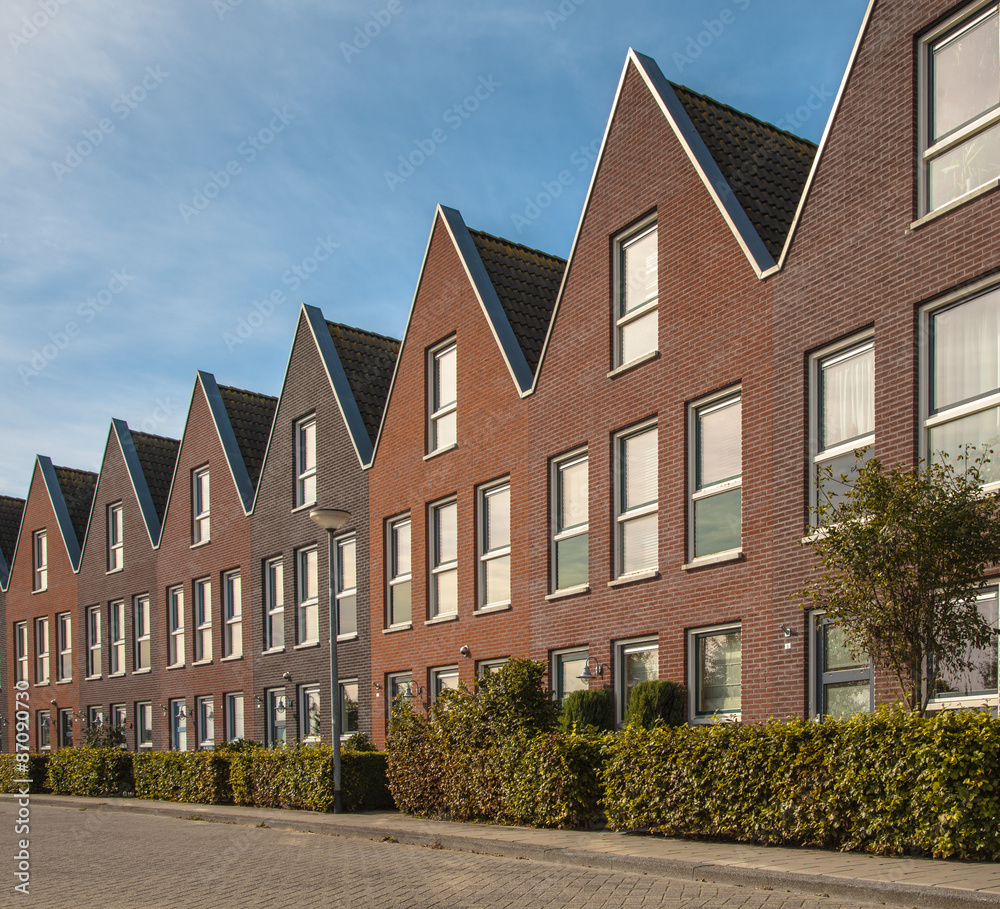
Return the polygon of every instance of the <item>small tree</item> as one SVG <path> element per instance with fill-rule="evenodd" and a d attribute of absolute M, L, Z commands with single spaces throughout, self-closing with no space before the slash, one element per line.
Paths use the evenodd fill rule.
<path fill-rule="evenodd" d="M 105 720 L 97 722 L 88 722 L 83 733 L 83 742 L 85 747 L 100 748 L 123 748 L 126 744 L 126 735 L 125 730 Z"/>
<path fill-rule="evenodd" d="M 969 649 L 985 647 L 995 632 L 977 610 L 977 597 L 987 565 L 1000 562 L 1000 509 L 996 496 L 982 494 L 982 472 L 989 453 L 973 462 L 967 454 L 962 458 L 885 471 L 874 457 L 850 477 L 839 478 L 848 489 L 835 500 L 828 500 L 817 506 L 818 528 L 809 543 L 820 557 L 821 571 L 801 593 L 842 628 L 855 655 L 866 650 L 878 667 L 894 674 L 909 709 L 923 713 L 932 690 L 927 670 L 963 672 L 973 668 Z"/>

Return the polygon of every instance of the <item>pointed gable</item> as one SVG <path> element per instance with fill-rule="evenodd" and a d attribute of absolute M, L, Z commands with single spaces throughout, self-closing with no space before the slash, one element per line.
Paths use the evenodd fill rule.
<path fill-rule="evenodd" d="M 13 497 L 0 496 L 0 587 L 6 588 L 8 583 L 10 567 L 13 561 L 25 505 L 25 500 Z"/>
<path fill-rule="evenodd" d="M 153 507 L 158 520 L 162 523 L 180 445 L 179 440 L 154 435 L 136 431 L 130 431 L 131 436 L 142 473 L 148 488 Z"/>
<path fill-rule="evenodd" d="M 56 466 L 54 470 L 69 516 L 71 524 L 77 543 L 82 545 L 90 515 L 97 483 L 97 473 Z"/>
<path fill-rule="evenodd" d="M 252 487 L 255 489 L 258 482 L 277 404 L 277 397 L 226 386 L 218 386 L 234 436 Z"/>

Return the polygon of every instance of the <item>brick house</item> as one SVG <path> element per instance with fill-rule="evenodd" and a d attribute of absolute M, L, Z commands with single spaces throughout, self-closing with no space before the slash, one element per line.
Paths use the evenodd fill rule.
<path fill-rule="evenodd" d="M 0 496 L 0 678 L 5 686 L 10 684 L 10 679 L 7 673 L 7 662 L 6 643 L 8 639 L 5 606 L 6 593 L 10 576 L 10 566 L 13 560 L 25 504 L 25 500 L 14 497 Z M 4 714 L 0 721 L 0 752 L 5 749 L 9 733 L 8 718 L 4 708 Z"/>
<path fill-rule="evenodd" d="M 250 643 L 254 664 L 254 702 L 259 706 L 247 720 L 247 736 L 263 742 L 331 739 L 329 560 L 328 536 L 309 516 L 315 506 L 345 509 L 352 516 L 333 541 L 335 572 L 334 595 L 339 617 L 338 667 L 342 733 L 371 732 L 371 703 L 368 544 L 368 469 L 399 345 L 399 341 L 326 321 L 318 308 L 302 306 L 251 516 L 252 615 Z"/>

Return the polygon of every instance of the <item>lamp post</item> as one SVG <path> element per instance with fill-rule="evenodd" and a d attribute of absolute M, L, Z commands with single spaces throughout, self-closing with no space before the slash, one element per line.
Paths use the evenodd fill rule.
<path fill-rule="evenodd" d="M 350 513 L 344 510 L 317 507 L 310 511 L 310 518 L 328 532 L 328 562 L 330 629 L 331 706 L 332 710 L 332 732 L 334 787 L 334 813 L 342 813 L 341 783 L 340 710 L 338 659 L 337 652 L 338 623 L 335 597 L 334 562 L 334 534 L 350 520 Z"/>

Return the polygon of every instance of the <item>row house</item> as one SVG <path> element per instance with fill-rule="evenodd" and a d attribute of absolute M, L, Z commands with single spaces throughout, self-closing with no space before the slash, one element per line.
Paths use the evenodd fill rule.
<path fill-rule="evenodd" d="M 12 562 L 23 515 L 25 500 L 8 496 L 0 496 L 0 629 L 6 629 L 5 599 L 10 577 L 10 566 Z M 7 672 L 8 662 L 6 648 L 1 644 L 6 640 L 7 634 L 0 634 L 0 690 L 4 689 L 11 683 Z M 9 732 L 6 705 L 0 709 L 0 751 L 4 750 Z"/>

